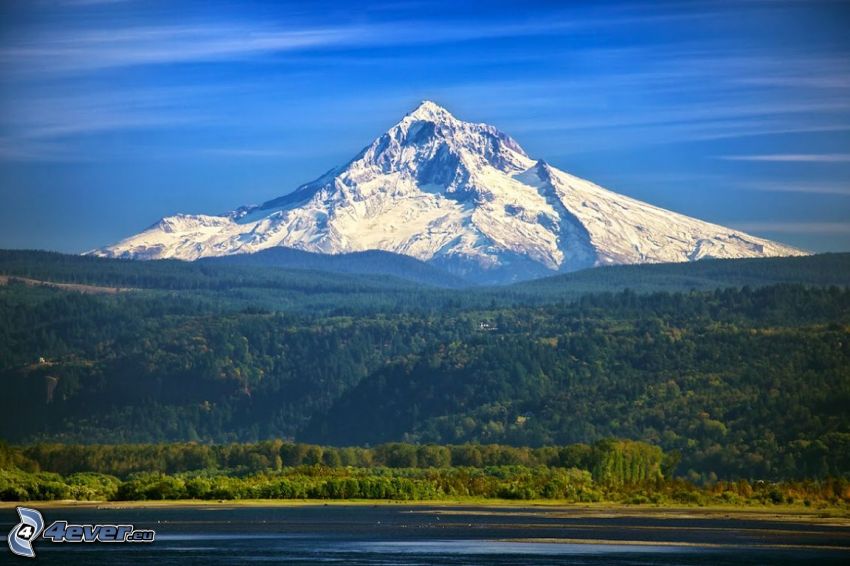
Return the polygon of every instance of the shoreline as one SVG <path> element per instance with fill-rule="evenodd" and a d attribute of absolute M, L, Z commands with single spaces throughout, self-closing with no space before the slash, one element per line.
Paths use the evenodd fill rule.
<path fill-rule="evenodd" d="M 835 524 L 835 526 L 850 527 L 850 510 L 838 508 L 813 509 L 800 506 L 783 505 L 771 506 L 724 506 L 634 505 L 615 503 L 575 503 L 554 500 L 526 501 L 470 498 L 466 499 L 422 500 L 374 500 L 360 499 L 338 500 L 306 499 L 183 500 L 105 501 L 80 501 L 76 500 L 0 502 L 0 509 L 12 509 L 18 506 L 30 506 L 50 509 L 73 508 L 91 508 L 99 510 L 139 509 L 154 508 L 211 508 L 314 507 L 332 506 L 347 507 L 402 507 L 445 508 L 436 512 L 451 514 L 453 509 L 479 508 L 481 514 L 494 514 L 500 511 L 510 513 L 561 512 L 576 516 L 596 516 L 615 515 L 621 517 L 690 518 L 761 519 Z"/>

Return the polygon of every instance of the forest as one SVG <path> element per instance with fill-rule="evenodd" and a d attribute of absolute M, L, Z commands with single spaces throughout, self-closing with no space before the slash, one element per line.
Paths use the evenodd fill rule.
<path fill-rule="evenodd" d="M 782 482 L 719 481 L 699 486 L 673 476 L 679 455 L 642 442 L 608 439 L 591 444 L 531 448 L 496 445 L 419 445 L 391 443 L 370 448 L 322 446 L 290 443 L 279 440 L 237 444 L 209 445 L 190 443 L 114 445 L 78 445 L 38 444 L 19 447 L 0 444 L 0 501 L 51 500 L 138 501 L 159 500 L 332 499 L 473 501 L 490 499 L 511 500 L 553 500 L 577 503 L 609 502 L 629 504 L 742 505 L 800 505 L 824 510 L 845 509 L 850 501 L 850 481 L 843 478 Z"/>
<path fill-rule="evenodd" d="M 844 283 L 848 253 L 795 259 L 791 264 L 711 261 L 699 266 L 662 266 L 598 270 L 592 292 L 552 295 L 552 289 L 581 274 L 492 289 L 438 289 L 386 278 L 257 267 L 106 260 L 27 252 L 0 253 L 0 273 L 10 278 L 0 289 L 0 437 L 11 443 L 120 444 L 191 442 L 201 445 L 275 440 L 329 446 L 379 446 L 398 441 L 418 445 L 503 445 L 539 447 L 589 445 L 614 437 L 648 443 L 680 458 L 674 476 L 705 485 L 726 481 L 821 481 L 850 476 L 850 292 Z M 17 278 L 128 288 L 114 293 L 83 293 L 34 284 Z M 660 292 L 647 282 L 677 279 L 704 283 Z M 39 473 L 87 473 L 93 470 L 41 468 Z M 620 286 L 632 276 L 637 290 Z M 157 473 L 196 473 L 157 468 Z M 517 465 L 552 465 L 532 460 Z"/>
<path fill-rule="evenodd" d="M 0 276 L 58 283 L 92 285 L 153 296 L 179 297 L 192 302 L 203 302 L 207 308 L 261 308 L 269 310 L 315 314 L 370 314 L 378 312 L 433 312 L 471 308 L 522 306 L 576 301 L 584 295 L 628 291 L 639 293 L 705 291 L 723 288 L 759 287 L 784 283 L 823 287 L 850 287 L 850 253 L 830 253 L 804 257 L 710 260 L 689 263 L 598 267 L 505 286 L 475 287 L 426 263 L 386 252 L 367 252 L 330 257 L 287 249 L 277 249 L 243 256 L 208 258 L 193 263 L 176 260 L 141 261 L 80 256 L 40 251 L 0 250 Z"/>

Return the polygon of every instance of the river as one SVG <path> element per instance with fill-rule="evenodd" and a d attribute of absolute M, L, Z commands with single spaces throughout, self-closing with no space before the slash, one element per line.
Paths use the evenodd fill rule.
<path fill-rule="evenodd" d="M 795 519 L 779 515 L 695 511 L 617 510 L 538 506 L 523 507 L 392 505 L 355 505 L 237 506 L 225 505 L 130 507 L 65 506 L 40 508 L 47 524 L 59 519 L 74 524 L 132 524 L 137 528 L 155 529 L 157 539 L 152 543 L 115 544 L 99 543 L 56 544 L 42 539 L 34 544 L 39 563 L 69 565 L 96 564 L 205 565 L 250 563 L 313 564 L 526 564 L 733 565 L 756 564 L 850 564 L 850 528 L 844 523 L 822 519 Z M 7 533 L 17 519 L 13 508 L 1 508 L 0 532 Z M 3 549 L 0 563 L 29 563 Z"/>

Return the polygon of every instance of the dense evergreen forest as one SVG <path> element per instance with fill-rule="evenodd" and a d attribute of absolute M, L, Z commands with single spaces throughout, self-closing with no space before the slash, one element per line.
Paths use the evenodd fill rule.
<path fill-rule="evenodd" d="M 246 256 L 211 258 L 195 262 L 172 260 L 142 261 L 103 258 L 34 251 L 0 250 L 0 276 L 68 284 L 79 284 L 131 290 L 149 295 L 178 297 L 195 302 L 202 301 L 209 308 L 261 308 L 278 311 L 332 314 L 357 314 L 390 311 L 444 311 L 448 309 L 541 304 L 576 300 L 588 294 L 629 290 L 637 293 L 678 292 L 747 286 L 752 288 L 783 283 L 817 286 L 850 286 L 850 253 L 783 258 L 708 260 L 693 263 L 602 267 L 507 286 L 458 288 L 464 283 L 451 276 L 433 273 L 438 269 L 403 256 L 373 252 L 344 255 L 333 260 L 294 250 L 272 250 Z"/>
<path fill-rule="evenodd" d="M 675 474 L 695 481 L 847 477 L 850 473 L 850 307 L 848 253 L 797 258 L 603 269 L 504 288 L 462 290 L 427 288 L 391 278 L 267 267 L 106 260 L 27 252 L 0 252 L 0 273 L 11 278 L 0 289 L 0 437 L 11 442 L 124 443 L 186 441 L 205 443 L 280 439 L 329 445 L 378 445 L 396 441 L 461 445 L 475 443 L 538 447 L 596 443 L 609 437 L 648 442 L 681 457 Z M 25 282 L 17 278 L 131 289 L 112 293 L 83 293 Z M 622 289 L 633 278 L 635 290 Z"/>

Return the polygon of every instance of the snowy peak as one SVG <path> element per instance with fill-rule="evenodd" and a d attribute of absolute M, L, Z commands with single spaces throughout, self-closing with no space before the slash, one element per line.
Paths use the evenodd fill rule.
<path fill-rule="evenodd" d="M 488 165 L 503 171 L 515 171 L 528 167 L 528 156 L 515 140 L 490 125 L 465 122 L 456 118 L 444 108 L 430 101 L 424 101 L 370 146 L 375 157 L 393 159 L 403 162 L 420 164 L 419 159 L 450 155 L 468 168 L 483 165 Z"/>
<path fill-rule="evenodd" d="M 432 101 L 428 100 L 423 100 L 418 106 L 404 117 L 403 121 L 426 121 L 436 123 L 455 123 L 459 122 L 448 110 Z"/>
<path fill-rule="evenodd" d="M 445 267 L 456 274 L 487 282 L 512 281 L 605 264 L 691 261 L 708 257 L 723 258 L 805 254 L 800 250 L 675 213 L 613 192 L 529 157 L 516 141 L 493 126 L 462 121 L 437 104 L 427 99 L 364 149 L 347 164 L 258 207 L 243 207 L 223 216 L 179 215 L 163 219 L 146 231 L 94 253 L 108 256 L 193 259 L 285 247 L 335 254 L 377 249 L 402 254 Z"/>

